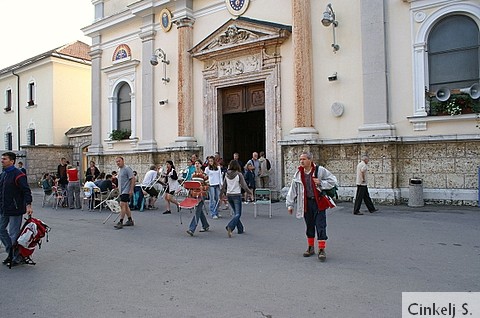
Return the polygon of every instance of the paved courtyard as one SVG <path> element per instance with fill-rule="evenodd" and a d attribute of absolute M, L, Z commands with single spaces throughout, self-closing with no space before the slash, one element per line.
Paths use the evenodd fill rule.
<path fill-rule="evenodd" d="M 475 207 L 439 207 L 409 208 L 405 206 L 379 206 L 379 213 L 352 216 L 352 203 L 339 203 L 339 207 L 328 211 L 328 230 L 327 261 L 321 264 L 315 257 L 305 258 L 301 256 L 306 247 L 304 222 L 288 215 L 283 202 L 273 204 L 273 218 L 269 220 L 266 206 L 260 206 L 260 216 L 253 218 L 253 205 L 243 205 L 243 222 L 247 233 L 228 238 L 225 229 L 230 213 L 223 211 L 224 217 L 218 220 L 209 219 L 211 231 L 190 236 L 185 233 L 192 215 L 184 210 L 182 225 L 178 213 L 163 216 L 164 204 L 159 202 L 160 210 L 142 212 L 134 211 L 135 226 L 115 231 L 112 218 L 107 224 L 101 224 L 109 212 L 40 208 L 41 192 L 35 188 L 34 199 L 35 215 L 51 226 L 50 241 L 34 254 L 35 266 L 23 265 L 10 270 L 3 265 L 0 269 L 0 316 L 5 317 L 272 317 L 401 317 L 401 292 L 446 291 L 480 291 L 480 209 Z M 0 257 L 7 256 L 2 249 Z"/>

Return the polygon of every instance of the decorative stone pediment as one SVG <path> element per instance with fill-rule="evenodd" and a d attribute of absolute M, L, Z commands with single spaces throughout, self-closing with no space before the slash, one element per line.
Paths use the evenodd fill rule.
<path fill-rule="evenodd" d="M 229 20 L 190 50 L 190 52 L 196 59 L 205 60 L 220 56 L 231 55 L 235 52 L 256 48 L 280 45 L 290 36 L 292 28 L 290 26 L 264 21 L 255 20 L 243 17 Z"/>

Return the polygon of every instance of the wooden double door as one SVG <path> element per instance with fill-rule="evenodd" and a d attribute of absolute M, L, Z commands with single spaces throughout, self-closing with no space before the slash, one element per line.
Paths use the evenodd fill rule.
<path fill-rule="evenodd" d="M 233 153 L 238 152 L 241 160 L 244 164 L 251 158 L 253 152 L 265 151 L 265 97 L 264 82 L 247 85 L 236 86 L 223 89 L 220 95 L 223 115 L 223 157 L 227 163 L 233 158 Z"/>

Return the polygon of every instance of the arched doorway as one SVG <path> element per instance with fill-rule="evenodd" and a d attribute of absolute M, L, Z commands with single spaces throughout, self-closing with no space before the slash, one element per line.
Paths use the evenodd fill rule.
<path fill-rule="evenodd" d="M 245 85 L 241 85 L 225 88 L 221 90 L 222 101 L 223 137 L 223 157 L 227 159 L 231 159 L 234 152 L 238 152 L 241 160 L 245 163 L 251 156 L 253 151 L 259 152 L 265 150 L 265 95 L 264 82 Z"/>

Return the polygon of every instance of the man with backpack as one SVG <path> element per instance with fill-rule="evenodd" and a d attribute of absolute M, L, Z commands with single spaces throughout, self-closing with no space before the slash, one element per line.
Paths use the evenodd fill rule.
<path fill-rule="evenodd" d="M 294 176 L 286 198 L 286 205 L 289 213 L 291 214 L 296 206 L 296 218 L 304 218 L 306 225 L 307 249 L 303 254 L 304 258 L 315 254 L 315 234 L 317 235 L 318 247 L 318 259 L 323 263 L 326 259 L 326 253 L 325 253 L 327 237 L 326 229 L 327 225 L 326 214 L 326 207 L 324 203 L 325 198 L 321 191 L 335 187 L 337 183 L 337 179 L 332 173 L 322 166 L 317 166 L 312 160 L 312 154 L 304 151 L 299 157 L 300 165 Z"/>
<path fill-rule="evenodd" d="M 25 174 L 15 167 L 16 154 L 12 152 L 6 152 L 2 154 L 1 160 L 3 171 L 0 176 L 0 238 L 8 255 L 3 264 L 14 266 L 22 263 L 22 258 L 16 250 L 14 253 L 14 246 L 20 233 L 22 222 L 22 217 L 26 212 L 29 216 L 33 213 L 32 204 L 32 196 L 31 191 L 27 182 L 27 178 Z"/>

